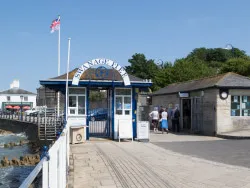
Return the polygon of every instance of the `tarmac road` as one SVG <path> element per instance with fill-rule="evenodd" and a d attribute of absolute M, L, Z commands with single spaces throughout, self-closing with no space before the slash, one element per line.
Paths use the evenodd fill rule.
<path fill-rule="evenodd" d="M 250 168 L 250 140 L 216 140 L 212 141 L 205 141 L 173 142 L 153 142 L 151 143 L 168 150 L 186 155 L 189 155 L 208 160 L 218 162 L 224 163 L 226 164 L 240 166 Z"/>

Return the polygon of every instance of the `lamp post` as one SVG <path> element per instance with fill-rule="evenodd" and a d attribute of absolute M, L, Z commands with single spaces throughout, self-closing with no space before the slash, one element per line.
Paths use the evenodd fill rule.
<path fill-rule="evenodd" d="M 20 96 L 21 102 L 21 122 L 23 120 L 22 107 L 23 95 Z"/>
<path fill-rule="evenodd" d="M 164 64 L 164 61 L 162 59 L 158 59 L 156 63 L 158 66 L 159 67 L 162 69 Z"/>
<path fill-rule="evenodd" d="M 234 56 L 234 48 L 232 44 L 226 44 L 225 49 L 227 50 L 231 50 L 232 52 L 233 58 Z"/>

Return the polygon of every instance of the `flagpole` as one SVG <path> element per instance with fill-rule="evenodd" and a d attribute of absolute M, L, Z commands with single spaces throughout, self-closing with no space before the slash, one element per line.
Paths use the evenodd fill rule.
<path fill-rule="evenodd" d="M 68 52 L 67 67 L 67 73 L 66 88 L 66 111 L 65 116 L 66 114 L 65 118 L 66 116 L 66 124 L 67 128 L 66 126 L 67 132 L 67 142 L 68 140 L 67 147 L 67 166 L 69 166 L 69 132 L 68 117 L 68 83 L 69 71 L 70 55 L 70 44 L 71 38 L 68 38 Z"/>
<path fill-rule="evenodd" d="M 70 44 L 71 38 L 68 38 L 68 53 L 67 68 L 67 76 L 66 80 L 67 78 L 66 83 L 66 122 L 68 119 L 68 82 L 69 70 L 70 56 Z"/>
<path fill-rule="evenodd" d="M 58 33 L 58 76 L 60 76 L 60 37 L 61 23 L 60 16 L 59 14 L 58 19 L 60 22 Z M 57 115 L 59 118 L 60 112 L 60 93 L 58 90 L 58 98 L 57 111 Z"/>

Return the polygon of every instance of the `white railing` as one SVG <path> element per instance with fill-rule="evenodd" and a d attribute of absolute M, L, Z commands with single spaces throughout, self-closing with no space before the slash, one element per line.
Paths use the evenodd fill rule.
<path fill-rule="evenodd" d="M 63 132 L 50 149 L 49 149 L 47 153 L 36 166 L 35 168 L 25 180 L 21 185 L 20 188 L 25 188 L 29 187 L 37 176 L 40 171 L 42 170 L 42 187 L 45 188 L 65 188 L 67 185 L 67 177 L 69 162 L 69 130 L 66 128 L 64 128 Z"/>

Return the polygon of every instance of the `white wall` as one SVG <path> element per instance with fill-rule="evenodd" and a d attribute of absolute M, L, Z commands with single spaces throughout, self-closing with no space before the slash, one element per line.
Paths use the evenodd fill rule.
<path fill-rule="evenodd" d="M 16 102 L 21 103 L 21 100 L 20 95 L 24 96 L 25 97 L 27 96 L 28 97 L 28 101 L 24 101 L 24 97 L 22 101 L 23 103 L 27 102 L 31 102 L 33 105 L 33 107 L 36 107 L 36 95 L 32 95 L 18 94 L 11 94 L 5 95 L 7 94 L 3 94 L 1 95 L 0 96 L 0 108 L 2 108 L 2 104 L 3 102 L 7 102 L 11 103 L 12 102 Z M 10 101 L 7 101 L 7 96 L 10 96 Z"/>

